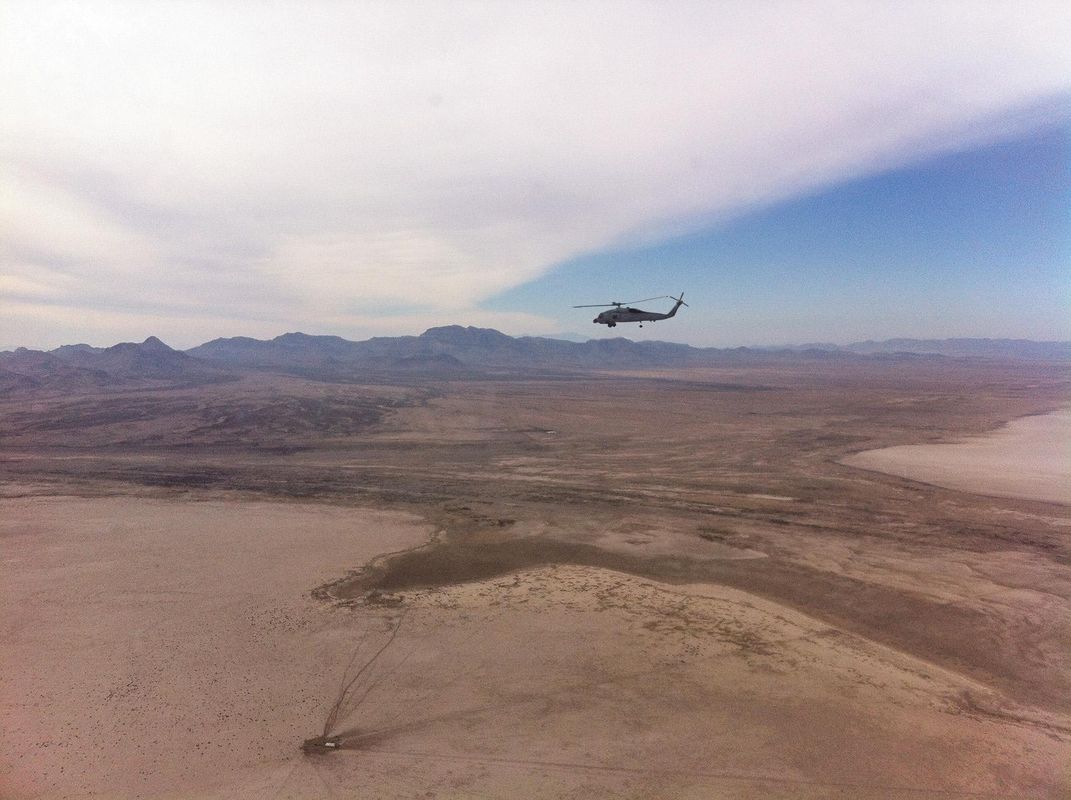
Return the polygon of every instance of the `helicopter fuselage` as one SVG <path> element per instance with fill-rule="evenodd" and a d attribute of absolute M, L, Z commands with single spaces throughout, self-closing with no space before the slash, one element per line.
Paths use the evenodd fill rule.
<path fill-rule="evenodd" d="M 613 327 L 619 323 L 632 322 L 641 322 L 654 321 L 669 318 L 671 314 L 648 312 L 633 308 L 617 308 L 600 313 L 592 322 Z"/>

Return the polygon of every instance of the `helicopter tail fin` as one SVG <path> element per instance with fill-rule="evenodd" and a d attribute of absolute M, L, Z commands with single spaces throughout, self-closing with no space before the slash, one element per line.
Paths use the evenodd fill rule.
<path fill-rule="evenodd" d="M 688 304 L 683 301 L 683 291 L 679 297 L 673 298 L 676 302 L 673 308 L 668 312 L 667 317 L 673 317 L 681 305 L 688 306 Z"/>

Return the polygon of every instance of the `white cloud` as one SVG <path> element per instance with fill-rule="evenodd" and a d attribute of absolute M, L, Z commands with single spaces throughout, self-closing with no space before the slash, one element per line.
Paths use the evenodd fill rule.
<path fill-rule="evenodd" d="M 94 310 L 115 338 L 141 337 L 193 316 L 209 336 L 294 327 L 319 330 L 329 318 L 348 336 L 441 317 L 467 323 L 489 318 L 476 304 L 581 252 L 675 232 L 701 221 L 956 146 L 964 136 L 984 136 L 994 117 L 1069 90 L 1071 23 L 1060 3 L 590 3 L 572 4 L 306 3 L 258 4 L 10 2 L 0 12 L 0 158 L 4 160 L 2 284 L 39 299 L 44 272 L 76 277 L 48 298 L 54 307 Z M 383 319 L 352 317 L 353 310 L 379 304 L 424 307 L 429 313 Z M 0 320 L 0 340 L 31 342 L 25 317 Z M 532 318 L 506 317 L 498 322 L 531 330 Z"/>
<path fill-rule="evenodd" d="M 0 213 L 5 221 L 3 240 L 0 244 L 4 257 L 17 259 L 19 253 L 46 254 L 53 261 L 67 265 L 74 271 L 95 265 L 105 265 L 111 270 L 128 269 L 138 262 L 154 255 L 153 242 L 129 228 L 86 198 L 77 197 L 57 186 L 39 181 L 32 175 L 20 175 L 17 170 L 10 169 L 0 176 Z"/>

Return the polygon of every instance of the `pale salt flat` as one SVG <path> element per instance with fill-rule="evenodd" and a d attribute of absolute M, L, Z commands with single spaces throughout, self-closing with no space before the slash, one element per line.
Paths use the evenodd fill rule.
<path fill-rule="evenodd" d="M 992 433 L 959 443 L 898 446 L 862 452 L 843 459 L 847 465 L 878 471 L 944 487 L 981 494 L 1071 504 L 1071 407 L 1048 414 L 1026 417 L 1013 421 Z"/>

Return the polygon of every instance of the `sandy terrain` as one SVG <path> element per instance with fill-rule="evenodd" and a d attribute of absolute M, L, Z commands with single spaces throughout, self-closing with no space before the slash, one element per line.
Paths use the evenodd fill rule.
<path fill-rule="evenodd" d="M 1013 421 L 999 431 L 956 444 L 898 446 L 854 454 L 843 461 L 849 465 L 876 470 L 945 487 L 986 494 L 1071 504 L 1071 409 L 1064 409 L 1047 415 L 1033 416 Z"/>
<path fill-rule="evenodd" d="M 398 387 L 328 384 L 268 376 L 217 386 L 0 402 L 0 694 L 5 722 L 0 738 L 0 796 L 5 798 L 518 797 L 873 798 L 1068 797 L 1071 730 L 1071 510 L 1056 503 L 962 492 L 844 465 L 850 452 L 966 438 L 1068 404 L 1068 384 L 1051 368 L 949 363 L 841 364 L 472 381 Z M 336 753 L 305 757 L 298 745 L 315 735 L 340 697 Z M 395 639 L 365 673 L 359 671 L 400 621 Z"/>
<path fill-rule="evenodd" d="M 311 759 L 296 751 L 301 739 L 317 734 L 353 652 L 371 653 L 401 609 L 331 608 L 308 598 L 306 587 L 336 571 L 339 559 L 359 564 L 379 551 L 415 545 L 429 533 L 404 515 L 326 507 L 141 498 L 27 498 L 4 502 L 4 750 L 13 767 L 4 780 L 12 797 L 117 796 L 322 797 L 357 786 L 366 797 L 485 796 L 599 791 L 620 796 L 796 796 L 846 792 L 856 797 L 993 794 L 1005 787 L 1044 787 L 1068 753 L 1065 742 L 1045 730 L 1062 720 L 1035 713 L 1035 725 L 1006 726 L 985 710 L 1000 700 L 988 687 L 744 592 L 710 585 L 671 586 L 594 567 L 551 567 L 409 595 L 399 639 L 369 678 L 374 690 L 336 725 L 345 751 Z"/>
<path fill-rule="evenodd" d="M 233 784 L 239 775 L 291 759 L 302 738 L 319 734 L 331 697 L 357 636 L 378 620 L 371 614 L 357 621 L 309 597 L 310 587 L 380 553 L 409 547 L 428 538 L 428 528 L 406 514 L 295 504 L 119 498 L 33 497 L 2 500 L 0 617 L 3 621 L 0 666 L 4 723 L 1 732 L 3 797 L 142 796 L 197 794 L 218 783 Z"/>

